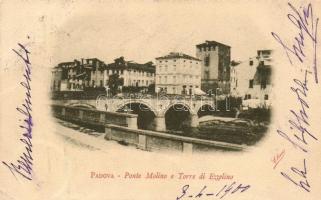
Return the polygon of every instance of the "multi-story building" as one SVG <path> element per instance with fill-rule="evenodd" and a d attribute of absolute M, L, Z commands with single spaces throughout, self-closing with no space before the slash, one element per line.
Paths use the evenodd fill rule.
<path fill-rule="evenodd" d="M 86 88 L 96 88 L 103 87 L 107 88 L 108 84 L 109 76 L 114 74 L 118 74 L 120 79 L 123 79 L 123 86 L 127 87 L 131 86 L 136 87 L 142 87 L 147 88 L 150 84 L 154 84 L 155 74 L 155 67 L 152 62 L 149 62 L 144 64 L 140 64 L 129 61 L 125 61 L 123 57 L 115 59 L 115 62 L 107 65 L 102 61 L 96 58 L 86 59 L 81 59 L 81 61 L 75 60 L 72 62 L 67 62 L 61 63 L 53 69 L 52 73 L 53 77 L 52 82 L 52 90 L 57 91 L 80 91 Z"/>
<path fill-rule="evenodd" d="M 138 87 L 143 88 L 155 83 L 155 67 L 152 62 L 148 62 L 143 64 L 136 63 L 131 61 L 125 61 L 123 56 L 119 58 L 115 59 L 113 63 L 108 64 L 106 68 L 106 73 L 109 75 L 115 74 L 115 73 L 119 75 L 119 77 L 123 79 L 123 87 Z"/>
<path fill-rule="evenodd" d="M 61 63 L 54 67 L 52 71 L 51 88 L 52 91 L 62 91 L 67 90 L 68 80 L 67 82 L 68 76 L 68 66 L 72 64 L 72 62 L 67 62 L 69 63 Z"/>
<path fill-rule="evenodd" d="M 201 89 L 208 93 L 216 93 L 218 90 L 223 93 L 228 95 L 230 87 L 229 83 L 230 79 L 230 61 L 231 47 L 227 45 L 214 41 L 205 41 L 207 42 L 196 45 L 196 57 L 201 60 L 201 67 L 202 65 L 201 74 Z"/>
<path fill-rule="evenodd" d="M 241 62 L 231 66 L 231 95 L 233 96 L 242 97 L 244 105 L 251 107 L 255 107 L 270 106 L 271 103 L 270 98 L 272 86 L 271 77 L 271 69 L 272 50 L 257 50 L 257 56 Z"/>
<path fill-rule="evenodd" d="M 75 60 L 72 62 L 67 62 L 59 63 L 55 68 L 54 66 L 53 75 L 52 90 L 57 91 L 80 91 L 87 87 L 96 87 L 99 82 L 97 79 L 100 79 L 92 72 L 100 71 L 104 69 L 105 63 L 96 58 L 87 59 Z"/>
<path fill-rule="evenodd" d="M 176 52 L 172 52 L 165 56 L 156 58 L 156 90 L 163 91 L 169 94 L 196 94 L 200 91 L 201 81 L 201 60 L 185 54 Z"/>
<path fill-rule="evenodd" d="M 108 74 L 106 73 L 106 69 L 107 65 L 102 61 L 96 58 L 92 58 L 94 59 L 86 59 L 86 63 L 84 65 L 88 70 L 89 68 L 90 77 L 89 75 L 88 83 L 86 83 L 86 87 L 90 87 L 94 88 L 99 87 L 105 87 L 107 84 L 108 78 Z"/>

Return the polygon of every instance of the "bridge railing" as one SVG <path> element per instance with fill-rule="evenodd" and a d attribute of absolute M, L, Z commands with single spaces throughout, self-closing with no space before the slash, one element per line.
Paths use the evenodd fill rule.
<path fill-rule="evenodd" d="M 54 116 L 61 119 L 68 121 L 86 123 L 84 124 L 99 125 L 114 124 L 116 125 L 128 127 L 135 129 L 137 129 L 137 115 L 133 114 L 123 113 L 109 112 L 98 110 L 78 107 L 74 107 L 61 105 L 52 105 L 52 111 Z"/>
<path fill-rule="evenodd" d="M 87 91 L 56 91 L 52 92 L 51 97 L 54 100 L 94 100 L 98 98 L 100 96 L 105 96 L 106 98 L 111 99 L 115 98 L 115 99 L 119 98 L 128 99 L 155 99 L 157 98 L 162 99 L 166 99 L 166 98 L 170 100 L 174 99 L 187 100 L 191 99 L 196 100 L 214 100 L 215 96 L 202 95 L 198 95 L 176 94 L 172 94 L 160 93 L 156 94 L 156 93 L 152 94 L 135 92 L 131 93 L 123 92 L 125 93 L 120 93 L 114 96 L 109 96 L 107 98 L 107 95 L 106 91 L 97 90 L 89 91 L 91 90 Z"/>
<path fill-rule="evenodd" d="M 230 143 L 200 139 L 196 138 L 181 136 L 154 131 L 140 129 L 136 130 L 125 127 L 114 125 L 105 125 L 105 140 L 114 140 L 136 146 L 142 150 L 153 151 L 179 151 L 187 153 L 208 151 L 227 150 L 241 151 L 247 148 L 245 145 L 232 144 Z"/>
<path fill-rule="evenodd" d="M 214 96 L 200 95 L 192 95 L 174 94 L 152 94 L 134 93 L 120 93 L 120 94 L 113 96 L 109 96 L 105 98 L 112 99 L 154 99 L 167 100 L 165 99 L 172 100 L 213 100 L 213 102 L 215 98 Z"/>

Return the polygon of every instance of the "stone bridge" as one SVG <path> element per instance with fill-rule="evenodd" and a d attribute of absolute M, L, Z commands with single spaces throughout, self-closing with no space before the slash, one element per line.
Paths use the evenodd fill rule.
<path fill-rule="evenodd" d="M 173 97 L 168 96 L 136 98 L 134 97 L 118 97 L 108 98 L 105 96 L 100 96 L 95 100 L 53 100 L 53 104 L 78 107 L 83 107 L 112 112 L 122 112 L 136 114 L 138 115 L 138 128 L 159 131 L 165 131 L 169 129 L 174 130 L 180 130 L 183 126 L 195 127 L 199 126 L 198 117 L 201 112 L 210 112 L 215 110 L 215 102 L 213 98 L 200 96 L 200 97 L 187 96 Z"/>

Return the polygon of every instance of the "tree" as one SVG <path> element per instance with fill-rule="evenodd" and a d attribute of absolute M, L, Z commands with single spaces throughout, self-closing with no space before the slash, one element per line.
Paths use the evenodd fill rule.
<path fill-rule="evenodd" d="M 148 93 L 150 94 L 154 94 L 155 92 L 155 84 L 150 84 L 148 87 Z"/>
<path fill-rule="evenodd" d="M 119 75 L 117 74 L 113 74 L 109 76 L 108 85 L 109 89 L 110 87 L 110 92 L 112 95 L 116 95 L 120 86 L 122 86 L 124 81 L 123 82 L 123 78 L 119 78 Z"/>
<path fill-rule="evenodd" d="M 262 108 L 258 107 L 260 108 L 250 108 L 241 112 L 238 117 L 241 118 L 249 119 L 251 120 L 258 125 L 260 125 L 266 123 L 270 123 L 271 117 L 271 109 L 266 108 Z"/>

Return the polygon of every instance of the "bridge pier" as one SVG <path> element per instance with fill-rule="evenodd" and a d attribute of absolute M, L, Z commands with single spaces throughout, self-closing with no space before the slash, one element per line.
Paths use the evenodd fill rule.
<path fill-rule="evenodd" d="M 84 111 L 83 110 L 79 110 L 79 116 L 78 117 L 81 121 L 83 118 L 83 113 Z"/>
<path fill-rule="evenodd" d="M 127 117 L 126 120 L 126 122 L 128 126 L 128 128 L 137 129 L 138 129 L 137 121 L 137 117 Z"/>
<path fill-rule="evenodd" d="M 99 120 L 99 122 L 104 123 L 105 121 L 105 114 L 104 113 L 100 113 Z"/>
<path fill-rule="evenodd" d="M 67 109 L 63 107 L 61 111 L 61 115 L 64 116 L 65 116 L 66 110 Z"/>
<path fill-rule="evenodd" d="M 165 116 L 157 116 L 154 118 L 155 130 L 156 131 L 166 131 L 166 129 Z"/>
<path fill-rule="evenodd" d="M 199 126 L 199 120 L 197 114 L 191 114 L 190 117 L 190 127 L 194 127 L 194 128 Z"/>

